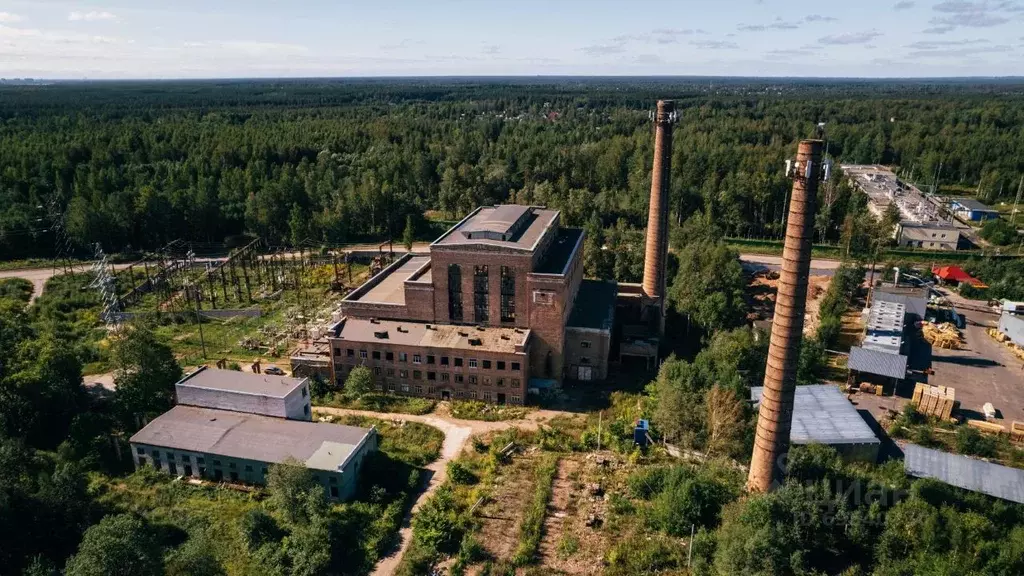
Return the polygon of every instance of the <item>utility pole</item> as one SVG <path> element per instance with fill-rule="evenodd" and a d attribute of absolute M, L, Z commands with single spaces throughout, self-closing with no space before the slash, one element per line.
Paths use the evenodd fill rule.
<path fill-rule="evenodd" d="M 203 357 L 205 360 L 207 357 L 207 352 L 205 346 L 205 342 L 202 325 L 201 317 L 199 311 L 199 291 L 196 284 L 190 284 L 188 290 L 193 293 L 194 301 L 194 308 L 196 320 L 198 325 Z"/>
<path fill-rule="evenodd" d="M 691 523 L 691 534 L 688 547 L 688 554 L 687 567 L 690 568 L 692 561 L 692 550 L 694 535 L 695 525 Z"/>
<path fill-rule="evenodd" d="M 1024 175 L 1022 175 L 1018 188 L 1013 207 L 1011 214 L 1011 225 L 1015 225 L 1016 215 L 1018 204 L 1020 200 L 1022 191 L 1024 188 Z"/>

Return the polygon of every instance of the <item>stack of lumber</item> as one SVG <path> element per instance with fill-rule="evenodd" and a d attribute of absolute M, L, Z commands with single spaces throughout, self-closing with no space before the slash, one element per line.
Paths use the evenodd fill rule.
<path fill-rule="evenodd" d="M 1004 343 L 1019 359 L 1024 360 L 1024 347 L 1019 346 L 1011 340 L 1009 336 L 994 328 L 988 328 L 986 331 L 992 338 L 1001 343 Z"/>
<path fill-rule="evenodd" d="M 938 386 L 932 386 L 927 384 L 917 383 L 912 398 L 912 404 L 916 406 L 918 411 L 925 415 L 934 416 L 946 420 L 950 418 L 955 408 L 955 391 L 954 387 Z"/>
<path fill-rule="evenodd" d="M 922 334 L 926 341 L 936 347 L 950 349 L 960 349 L 963 345 L 963 340 L 960 331 L 952 324 L 947 322 L 936 325 L 930 322 L 922 322 Z"/>
<path fill-rule="evenodd" d="M 1006 434 L 1006 428 L 1002 425 L 980 420 L 968 420 L 966 425 L 981 431 L 996 434 Z"/>
<path fill-rule="evenodd" d="M 1024 440 L 1024 422 L 1017 421 L 1013 421 L 1011 425 L 1010 431 L 1011 439 L 1017 441 Z"/>

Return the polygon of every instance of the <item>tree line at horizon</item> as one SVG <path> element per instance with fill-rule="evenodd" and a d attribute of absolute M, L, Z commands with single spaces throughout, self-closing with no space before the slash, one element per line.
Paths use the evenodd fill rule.
<path fill-rule="evenodd" d="M 797 140 L 813 135 L 816 122 L 826 120 L 829 154 L 843 162 L 895 164 L 928 183 L 941 166 L 941 182 L 1011 197 L 1024 164 L 1024 105 L 1011 85 L 979 86 L 882 83 L 723 83 L 714 89 L 693 81 L 584 82 L 568 79 L 561 83 L 434 81 L 171 83 L 85 84 L 0 88 L 0 258 L 52 257 L 58 221 L 76 253 L 83 255 L 98 241 L 108 253 L 160 247 L 172 239 L 215 243 L 237 234 L 256 234 L 272 245 L 330 244 L 401 236 L 408 217 L 422 230 L 424 211 L 432 210 L 454 219 L 479 205 L 506 202 L 544 204 L 563 210 L 563 223 L 625 237 L 645 227 L 653 141 L 648 112 L 658 95 L 675 96 L 680 117 L 675 129 L 670 206 L 677 225 L 698 214 L 727 236 L 779 237 L 789 182 L 782 174 L 783 161 L 794 154 Z M 831 198 L 822 197 L 816 235 L 823 241 L 840 240 L 848 201 L 833 188 Z"/>

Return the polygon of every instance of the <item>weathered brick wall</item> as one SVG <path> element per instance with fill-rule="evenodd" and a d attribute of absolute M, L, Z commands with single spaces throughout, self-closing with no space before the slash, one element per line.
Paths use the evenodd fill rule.
<path fill-rule="evenodd" d="M 404 320 L 408 319 L 408 311 L 406 306 L 398 304 L 392 304 L 361 302 L 349 302 L 343 301 L 340 308 L 343 315 L 355 318 L 361 318 L 366 319 L 371 318 L 400 320 Z"/>
<path fill-rule="evenodd" d="M 589 366 L 593 368 L 592 380 L 603 380 L 607 378 L 608 370 L 608 360 L 611 343 L 611 336 L 610 331 L 582 328 L 566 328 L 564 352 L 568 379 L 578 379 L 578 366 Z"/>
<path fill-rule="evenodd" d="M 404 286 L 406 315 L 408 319 L 421 322 L 436 322 L 435 317 L 434 288 L 432 284 L 405 282 Z"/>
<path fill-rule="evenodd" d="M 529 297 L 527 293 L 527 276 L 532 269 L 532 256 L 528 253 L 511 253 L 507 250 L 495 247 L 481 246 L 474 246 L 472 250 L 442 249 L 436 247 L 431 251 L 432 269 L 432 279 L 434 287 L 434 317 L 437 322 L 450 323 L 448 300 L 448 275 L 449 265 L 456 264 L 460 266 L 462 278 L 463 319 L 462 323 L 475 324 L 474 313 L 474 291 L 473 278 L 475 266 L 488 265 L 488 285 L 489 321 L 485 325 L 528 327 Z M 500 323 L 500 292 L 501 266 L 511 267 L 515 274 L 515 283 L 516 321 L 512 323 Z"/>
<path fill-rule="evenodd" d="M 354 366 L 365 365 L 373 374 L 375 383 L 380 389 L 402 394 L 440 398 L 445 390 L 454 398 L 473 398 L 472 393 L 476 392 L 476 398 L 483 400 L 485 393 L 490 393 L 492 402 L 497 401 L 499 394 L 506 394 L 506 403 L 513 403 L 512 396 L 520 397 L 519 403 L 525 399 L 527 384 L 530 372 L 528 352 L 520 353 L 500 353 L 483 350 L 449 349 L 394 345 L 383 341 L 379 343 L 359 343 L 338 339 L 331 339 L 331 348 L 336 380 L 341 384 Z M 470 367 L 471 359 L 476 360 L 477 367 Z M 462 366 L 456 366 L 456 358 L 461 359 Z M 499 362 L 504 362 L 504 369 L 498 369 Z M 401 361 L 401 353 L 406 353 L 406 359 Z M 457 381 L 456 375 L 462 376 L 462 382 Z M 485 362 L 490 362 L 490 368 L 485 368 Z M 472 383 L 471 376 L 476 377 L 476 383 Z M 366 351 L 366 358 L 362 358 L 362 351 Z M 446 356 L 448 364 L 441 364 Z M 518 369 L 513 369 L 513 363 L 518 364 Z M 350 348 L 353 352 L 352 356 L 347 355 Z M 379 358 L 374 357 L 375 352 L 379 354 Z M 388 360 L 389 351 L 393 356 Z"/>
<path fill-rule="evenodd" d="M 530 275 L 528 285 L 531 301 L 529 323 L 534 339 L 530 354 L 531 374 L 535 377 L 562 380 L 563 349 L 565 326 L 565 312 L 567 289 L 564 276 Z"/>

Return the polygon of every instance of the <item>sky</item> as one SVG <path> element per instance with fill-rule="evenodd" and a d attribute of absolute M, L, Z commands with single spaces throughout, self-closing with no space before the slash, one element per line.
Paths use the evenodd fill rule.
<path fill-rule="evenodd" d="M 0 78 L 98 79 L 475 75 L 658 75 L 880 77 L 1024 76 L 1024 0 L 857 0 L 833 2 L 796 2 L 789 0 L 359 0 L 89 0 L 0 0 Z"/>

